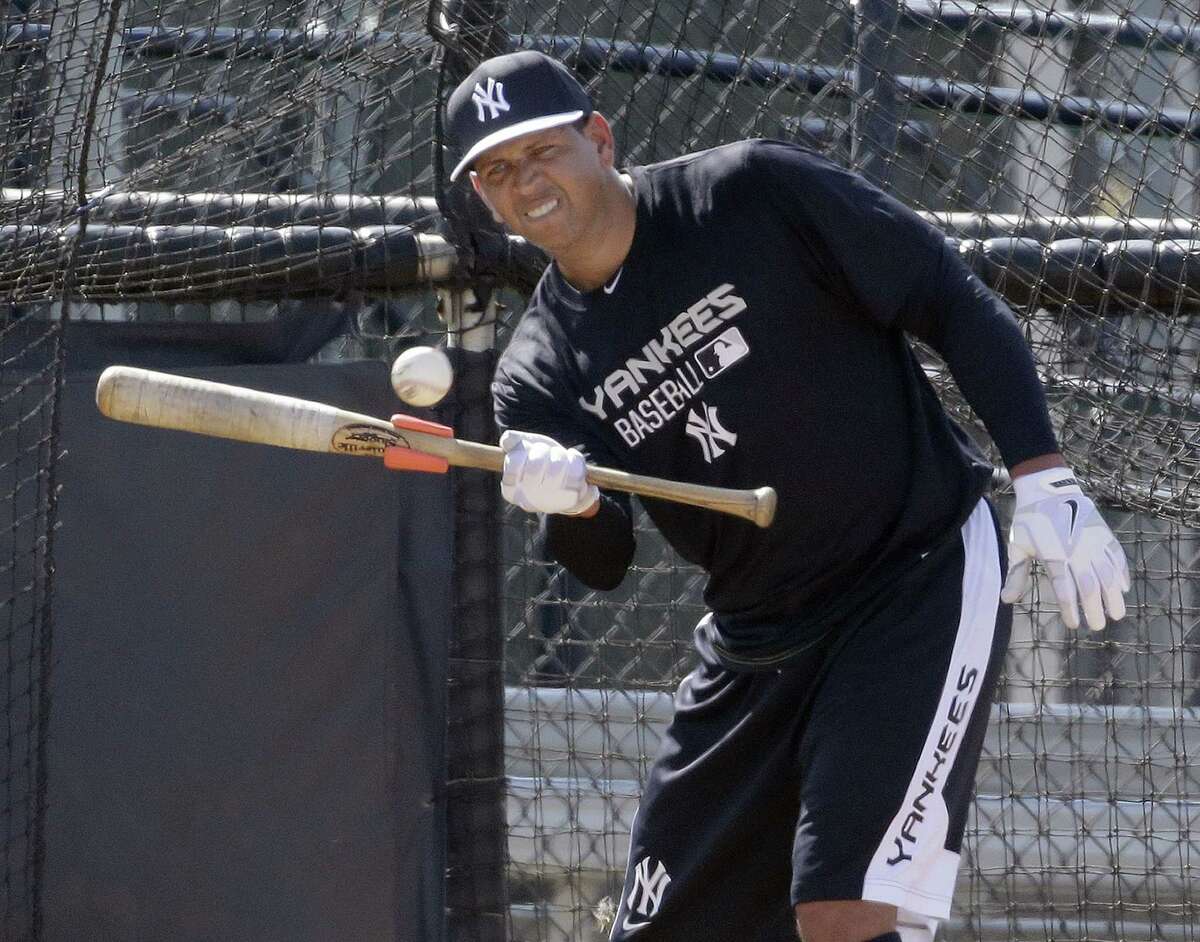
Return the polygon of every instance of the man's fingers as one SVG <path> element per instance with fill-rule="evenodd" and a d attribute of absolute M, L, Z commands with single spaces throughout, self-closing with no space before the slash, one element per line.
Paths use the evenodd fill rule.
<path fill-rule="evenodd" d="M 1001 600 L 1009 604 L 1015 603 L 1025 595 L 1029 588 L 1031 571 L 1031 560 L 1026 557 L 1010 564 L 1001 593 Z"/>
<path fill-rule="evenodd" d="M 594 504 L 598 496 L 598 490 L 587 482 L 587 468 L 585 458 L 578 450 L 565 448 L 549 437 L 528 433 L 507 431 L 500 437 L 505 453 L 500 485 L 501 493 L 506 500 L 529 512 L 578 514 Z"/>
<path fill-rule="evenodd" d="M 1106 622 L 1101 587 L 1102 583 L 1096 572 L 1089 568 L 1077 573 L 1075 580 L 1079 599 L 1087 625 L 1093 631 L 1098 631 L 1104 628 Z"/>
<path fill-rule="evenodd" d="M 1051 586 L 1060 609 L 1060 616 L 1067 628 L 1077 629 L 1080 623 L 1077 593 L 1075 583 L 1066 564 L 1060 561 L 1048 561 L 1046 565 L 1050 576 Z"/>
<path fill-rule="evenodd" d="M 532 443 L 522 433 L 514 433 L 515 440 L 509 442 L 510 449 L 505 456 L 501 479 L 501 493 L 504 498 L 522 509 L 531 512 L 536 509 L 530 499 L 527 490 L 531 483 L 535 482 L 543 471 L 532 453 L 536 450 L 536 443 Z"/>
<path fill-rule="evenodd" d="M 547 453 L 545 460 L 545 466 L 542 470 L 540 481 L 544 487 L 557 490 L 564 488 L 568 482 L 570 464 L 569 460 L 561 460 L 550 461 Z"/>
<path fill-rule="evenodd" d="M 1110 620 L 1116 620 L 1123 616 L 1124 607 L 1123 596 L 1121 589 L 1122 578 L 1116 563 L 1106 551 L 1096 561 L 1094 567 L 1097 576 L 1105 610 Z M 1116 614 L 1119 610 L 1123 614 Z"/>
<path fill-rule="evenodd" d="M 1108 620 L 1122 618 L 1126 611 L 1123 595 L 1130 587 L 1129 566 L 1123 549 L 1092 503 L 1075 485 L 1070 491 L 1059 490 L 1061 485 L 1075 482 L 1056 479 L 1047 484 L 1037 473 L 1015 479 L 1016 505 L 1010 530 L 1009 553 L 1012 564 L 1001 598 L 1009 603 L 1021 597 L 1028 587 L 1030 557 L 1043 565 L 1048 572 L 1051 591 L 1059 605 L 1061 620 L 1073 630 L 1084 620 L 1093 631 L 1102 629 Z"/>
<path fill-rule="evenodd" d="M 1116 621 L 1124 617 L 1126 613 L 1124 594 L 1129 588 L 1128 568 L 1123 549 L 1114 538 L 1105 548 L 1102 561 L 1097 564 L 1097 571 L 1100 578 L 1105 607 L 1111 620 Z"/>
<path fill-rule="evenodd" d="M 1118 582 L 1114 579 L 1114 583 L 1103 585 L 1105 606 L 1112 621 L 1118 621 L 1126 616 L 1126 606 L 1124 595 Z"/>
<path fill-rule="evenodd" d="M 521 475 L 521 483 L 527 489 L 536 488 L 542 484 L 546 477 L 550 464 L 550 450 L 545 444 L 535 442 L 528 445 L 526 449 L 527 456 Z"/>
<path fill-rule="evenodd" d="M 530 446 L 534 444 L 541 444 L 553 447 L 559 444 L 552 438 L 541 434 L 509 429 L 502 433 L 499 442 L 499 447 L 506 453 L 521 445 Z"/>
<path fill-rule="evenodd" d="M 506 430 L 501 435 L 499 442 L 499 446 L 503 452 L 507 454 L 522 443 L 523 439 L 520 433 L 510 430 Z"/>
<path fill-rule="evenodd" d="M 1105 551 L 1106 555 L 1116 567 L 1121 583 L 1121 591 L 1128 592 L 1131 588 L 1131 582 L 1127 558 L 1123 548 L 1117 540 L 1113 539 L 1107 546 Z"/>
<path fill-rule="evenodd" d="M 568 454 L 568 460 L 564 465 L 564 483 L 581 496 L 587 487 L 587 481 L 586 477 L 587 471 L 585 459 L 580 452 L 573 450 Z"/>
<path fill-rule="evenodd" d="M 510 444 L 510 450 L 506 454 L 502 470 L 501 483 L 502 488 L 513 489 L 521 479 L 528 456 L 526 449 L 514 447 Z M 509 435 L 506 431 L 505 436 Z"/>

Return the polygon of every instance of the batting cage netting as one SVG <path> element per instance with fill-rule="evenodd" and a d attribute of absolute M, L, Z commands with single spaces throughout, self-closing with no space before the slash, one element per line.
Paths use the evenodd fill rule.
<path fill-rule="evenodd" d="M 983 3 L 919 0 L 556 0 L 552 3 L 217 0 L 5 0 L 0 17 L 0 287 L 5 306 L 0 379 L 17 461 L 7 466 L 7 608 L 2 906 L 8 938 L 36 937 L 49 687 L 56 408 L 64 327 L 91 321 L 158 323 L 165 333 L 275 324 L 312 333 L 313 358 L 388 357 L 418 341 L 463 348 L 456 398 L 445 412 L 465 438 L 492 435 L 487 375 L 538 270 L 538 255 L 496 229 L 460 187 L 448 187 L 439 106 L 474 62 L 491 52 L 532 47 L 557 55 L 583 79 L 614 127 L 622 161 L 636 165 L 754 135 L 801 142 L 857 169 L 937 224 L 986 282 L 1010 301 L 1036 354 L 1064 451 L 1122 540 L 1135 572 L 1128 617 L 1099 634 L 1067 631 L 1044 595 L 1019 607 L 1008 663 L 989 730 L 948 939 L 1197 939 L 1200 914 L 1190 884 L 1200 860 L 1200 600 L 1197 596 L 1200 516 L 1200 241 L 1196 179 L 1200 164 L 1200 18 L 1176 1 Z M 701 613 L 702 574 L 679 561 L 643 521 L 634 569 L 615 593 L 588 592 L 546 558 L 530 518 L 500 509 L 492 477 L 458 476 L 456 607 L 449 684 L 449 921 L 454 939 L 593 940 L 604 938 L 618 899 L 631 819 L 677 684 L 692 662 L 691 630 Z M 955 415 L 979 428 L 933 356 L 926 367 Z"/>

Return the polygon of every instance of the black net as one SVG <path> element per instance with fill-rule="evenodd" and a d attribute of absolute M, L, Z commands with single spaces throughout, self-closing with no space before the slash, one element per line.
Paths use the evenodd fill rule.
<path fill-rule="evenodd" d="M 799 141 L 858 169 L 941 227 L 982 277 L 1013 304 L 1036 354 L 1064 451 L 1101 501 L 1136 570 L 1130 615 L 1100 635 L 1069 632 L 1040 591 L 1018 609 L 1013 642 L 987 741 L 948 938 L 1195 938 L 1197 915 L 1190 891 L 1198 772 L 1190 737 L 1200 732 L 1193 565 L 1196 410 L 1196 175 L 1197 22 L 1194 11 L 1168 3 L 1041 5 L 859 2 L 511 5 L 507 23 L 518 44 L 557 52 L 587 80 L 629 163 L 648 162 L 751 135 Z M 619 897 L 633 812 L 662 728 L 671 715 L 671 691 L 691 664 L 690 633 L 701 612 L 702 574 L 677 560 L 649 528 L 641 534 L 635 569 L 617 593 L 590 593 L 546 559 L 528 520 L 511 520 L 507 560 L 509 844 L 514 939 L 603 939 Z M 954 414 L 977 427 L 941 365 L 930 355 L 926 364 Z"/>
<path fill-rule="evenodd" d="M 528 271 L 467 217 L 461 194 L 444 191 L 436 109 L 455 79 L 485 49 L 537 47 L 559 54 L 586 82 L 615 128 L 623 160 L 638 164 L 756 134 L 802 142 L 859 169 L 940 226 L 982 277 L 1012 302 L 1038 359 L 1065 451 L 1123 540 L 1136 573 L 1129 617 L 1100 635 L 1068 633 L 1040 593 L 1020 609 L 998 707 L 994 708 L 950 938 L 1196 938 L 1197 914 L 1189 892 L 1197 787 L 1195 577 L 1198 297 L 1200 241 L 1196 233 L 1200 24 L 1194 9 L 1161 0 L 1056 4 L 791 0 L 669 0 L 443 5 L 342 2 L 87 3 L 6 3 L 0 17 L 0 290 L 14 349 L 4 360 L 12 442 L 12 557 L 6 913 L 33 913 L 36 894 L 37 736 L 43 734 L 45 562 L 52 519 L 54 365 L 8 380 L 27 350 L 61 364 L 56 327 L 63 319 L 235 325 L 339 318 L 344 329 L 314 356 L 390 356 L 409 343 L 464 339 L 439 319 L 433 286 L 467 278 L 479 292 L 478 319 L 512 322 L 520 298 L 498 313 L 485 302 L 495 284 L 527 285 Z M 481 860 L 453 857 L 459 925 L 494 925 L 500 904 L 514 940 L 597 940 L 618 892 L 631 816 L 677 682 L 689 666 L 703 576 L 676 559 L 644 524 L 634 570 L 616 593 L 589 593 L 547 560 L 526 517 L 509 514 L 500 551 L 505 649 L 506 902 L 494 887 L 494 714 L 477 763 L 453 767 L 465 801 L 463 847 L 477 821 Z M 497 654 L 463 643 L 455 683 L 469 683 Z M 486 669 L 477 691 L 455 691 L 468 715 L 485 715 L 496 675 Z M 927 366 L 956 416 L 977 427 L 935 358 Z M 491 604 L 484 574 L 463 601 L 477 629 Z M 486 389 L 473 386 L 462 412 L 480 433 Z M 486 545 L 470 542 L 472 573 L 486 570 Z"/>
<path fill-rule="evenodd" d="M 0 511 L 5 521 L 0 548 L 0 678 L 3 700 L 3 741 L 0 757 L 0 939 L 39 938 L 42 924 L 44 835 L 47 795 L 46 737 L 49 731 L 53 625 L 51 607 L 57 502 L 58 426 L 63 374 L 62 337 L 57 324 L 50 322 L 27 323 L 8 319 L 0 328 Z"/>

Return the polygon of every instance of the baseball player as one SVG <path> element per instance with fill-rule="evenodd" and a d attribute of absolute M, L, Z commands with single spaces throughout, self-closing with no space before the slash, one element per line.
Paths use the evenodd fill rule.
<path fill-rule="evenodd" d="M 497 218 L 552 258 L 496 371 L 493 390 L 505 461 L 503 497 L 543 517 L 548 550 L 587 585 L 603 589 L 619 584 L 635 550 L 629 501 L 586 483 L 585 460 L 678 480 L 741 488 L 770 483 L 780 495 L 776 522 L 767 530 L 725 515 L 647 499 L 645 509 L 678 554 L 707 570 L 706 615 L 695 630 L 700 664 L 679 687 L 675 713 L 639 805 L 613 941 L 792 940 L 845 942 L 929 940 L 949 912 L 974 775 L 1015 601 L 1027 588 L 1034 559 L 1046 566 L 1065 624 L 1097 628 L 1124 615 L 1129 580 L 1123 550 L 1061 459 L 1032 358 L 1010 310 L 967 269 L 937 230 L 857 176 L 798 146 L 767 140 L 744 141 L 649 166 L 617 169 L 611 128 L 567 68 L 534 51 L 484 61 L 452 94 L 446 114 L 458 164 Z M 1006 554 L 987 499 L 991 465 L 942 409 L 909 344 L 910 335 L 937 349 L 992 436 L 1013 476 L 1016 502 Z"/>

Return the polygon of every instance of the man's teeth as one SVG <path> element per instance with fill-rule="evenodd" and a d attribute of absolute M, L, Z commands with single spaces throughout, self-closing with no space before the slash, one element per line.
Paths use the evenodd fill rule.
<path fill-rule="evenodd" d="M 552 199 L 527 212 L 529 218 L 536 220 L 542 218 L 554 209 L 558 204 L 557 199 Z"/>

